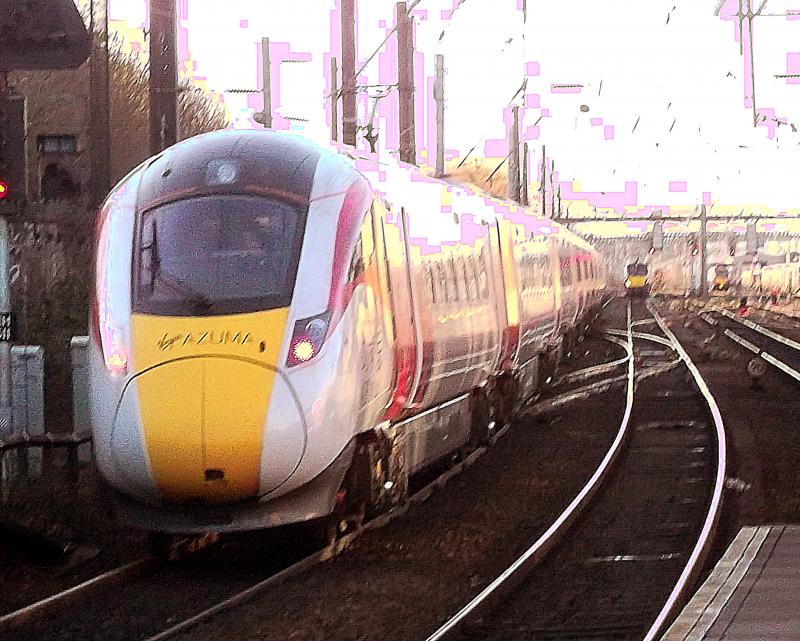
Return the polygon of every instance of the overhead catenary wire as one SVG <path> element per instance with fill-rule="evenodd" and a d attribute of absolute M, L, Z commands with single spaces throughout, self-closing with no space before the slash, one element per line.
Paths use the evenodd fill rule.
<path fill-rule="evenodd" d="M 356 78 L 360 75 L 374 58 L 384 47 L 391 37 L 393 35 L 397 32 L 398 25 L 396 24 L 387 34 L 383 40 L 355 73 Z M 406 13 L 410 15 L 413 10 L 417 7 L 422 0 L 414 0 L 409 6 Z M 337 101 L 342 96 L 343 88 L 339 88 L 336 94 Z M 330 99 L 333 95 L 332 93 L 325 96 L 326 99 Z M 396 87 L 396 83 L 390 86 Z"/>

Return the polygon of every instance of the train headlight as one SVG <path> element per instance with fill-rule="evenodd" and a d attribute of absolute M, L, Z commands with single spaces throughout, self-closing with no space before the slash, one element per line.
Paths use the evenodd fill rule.
<path fill-rule="evenodd" d="M 318 354 L 326 338 L 329 327 L 331 314 L 327 311 L 322 314 L 309 318 L 298 320 L 295 324 L 293 335 L 289 345 L 286 366 L 291 367 L 310 361 Z"/>
<path fill-rule="evenodd" d="M 296 363 L 301 363 L 306 362 L 313 358 L 317 351 L 316 345 L 310 338 L 302 338 L 293 344 L 291 352 L 291 356 Z"/>
<path fill-rule="evenodd" d="M 122 351 L 116 351 L 106 356 L 105 360 L 106 366 L 112 374 L 123 375 L 127 372 L 127 367 L 128 359 L 127 354 Z"/>
<path fill-rule="evenodd" d="M 631 281 L 630 279 L 626 279 L 625 283 L 625 287 L 628 288 L 632 287 L 631 286 Z"/>

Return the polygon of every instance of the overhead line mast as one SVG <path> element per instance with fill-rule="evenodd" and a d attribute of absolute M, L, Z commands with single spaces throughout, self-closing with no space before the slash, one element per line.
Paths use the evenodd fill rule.
<path fill-rule="evenodd" d="M 177 142 L 178 138 L 177 67 L 176 28 L 176 7 L 175 0 L 150 0 L 150 145 L 152 154 L 156 154 Z"/>

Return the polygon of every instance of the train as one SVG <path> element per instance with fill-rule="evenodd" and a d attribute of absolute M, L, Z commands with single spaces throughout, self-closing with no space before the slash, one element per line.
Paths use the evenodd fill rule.
<path fill-rule="evenodd" d="M 626 295 L 630 297 L 647 296 L 650 290 L 650 285 L 648 277 L 648 266 L 644 263 L 636 262 L 628 264 L 626 268 L 627 276 L 625 283 Z"/>
<path fill-rule="evenodd" d="M 404 500 L 415 474 L 484 444 L 551 377 L 565 350 L 579 338 L 606 291 L 606 271 L 596 251 L 583 239 L 533 211 L 446 180 L 437 180 L 400 161 L 384 163 L 342 147 L 324 147 L 285 132 L 226 130 L 190 138 L 145 161 L 118 183 L 101 206 L 97 222 L 89 348 L 90 416 L 96 462 L 121 524 L 168 535 L 252 530 L 299 523 L 333 523 L 341 531 Z"/>
<path fill-rule="evenodd" d="M 711 288 L 711 292 L 716 291 L 725 292 L 729 290 L 731 285 L 731 281 L 729 272 L 731 271 L 732 267 L 727 265 L 719 264 L 714 267 Z"/>
<path fill-rule="evenodd" d="M 771 296 L 785 296 L 789 297 L 796 296 L 800 288 L 800 263 L 790 262 L 762 266 L 758 269 L 747 268 L 742 270 L 741 284 L 745 289 Z"/>

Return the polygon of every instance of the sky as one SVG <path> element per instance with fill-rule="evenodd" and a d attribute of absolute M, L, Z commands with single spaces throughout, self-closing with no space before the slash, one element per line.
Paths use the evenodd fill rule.
<path fill-rule="evenodd" d="M 800 152 L 800 79 L 774 77 L 800 73 L 800 0 L 752 0 L 753 24 L 753 49 L 757 126 L 753 118 L 748 19 L 739 30 L 738 8 L 747 13 L 750 0 L 646 0 L 420 0 L 415 9 L 417 146 L 420 163 L 434 150 L 432 83 L 435 53 L 445 56 L 445 143 L 449 157 L 460 157 L 477 144 L 474 154 L 502 160 L 507 153 L 506 135 L 510 99 L 527 77 L 526 93 L 515 101 L 522 106 L 522 136 L 530 145 L 532 177 L 536 178 L 544 144 L 564 199 L 573 198 L 601 211 L 631 212 L 660 208 L 690 208 L 702 202 L 719 207 L 780 211 L 800 208 L 800 182 L 795 178 Z M 339 55 L 339 16 L 336 0 L 178 0 L 185 71 L 200 84 L 222 94 L 234 127 L 257 127 L 251 115 L 262 107 L 260 94 L 233 94 L 227 90 L 261 89 L 260 46 L 262 35 L 271 39 L 275 127 L 292 129 L 323 143 L 330 135 L 327 107 L 330 55 Z M 396 151 L 397 91 L 374 85 L 395 83 L 395 38 L 391 38 L 359 76 L 358 85 L 372 85 L 368 93 L 389 93 L 378 101 L 377 122 L 381 154 Z M 395 0 L 358 0 L 357 67 L 361 67 L 394 25 Z M 146 0 L 110 0 L 112 26 L 133 43 L 147 19 Z M 365 92 L 359 97 L 359 120 L 365 123 L 373 102 Z"/>

